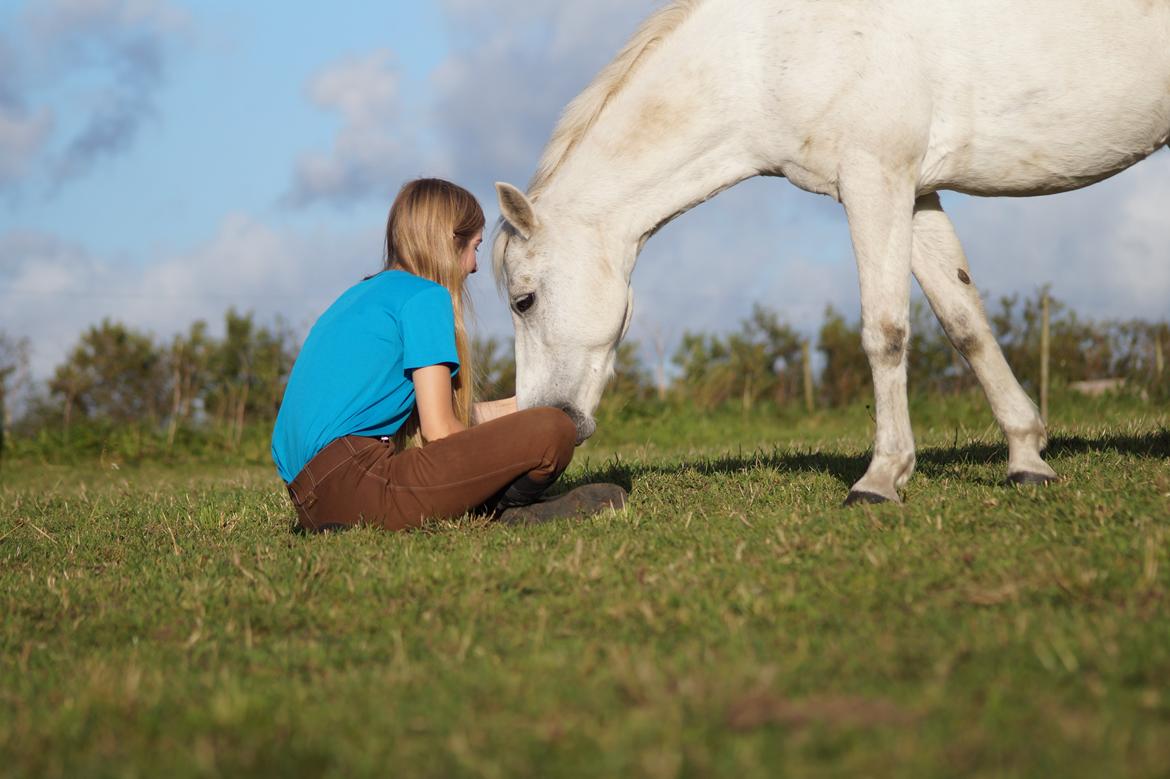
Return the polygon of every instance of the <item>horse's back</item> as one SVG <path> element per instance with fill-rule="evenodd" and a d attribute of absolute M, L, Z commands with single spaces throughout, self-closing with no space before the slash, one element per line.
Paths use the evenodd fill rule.
<path fill-rule="evenodd" d="M 901 163 L 908 154 L 919 156 L 921 190 L 953 189 L 983 195 L 1028 195 L 1063 191 L 1096 182 L 1129 166 L 1170 141 L 1170 0 L 981 0 L 977 3 L 930 0 L 750 0 L 753 15 L 743 26 L 772 24 L 776 33 L 767 43 L 776 88 L 768 91 L 770 117 L 790 126 L 795 147 L 780 151 L 782 157 L 795 160 L 784 174 L 813 170 L 801 186 L 830 194 L 837 158 L 852 148 L 891 152 Z"/>
<path fill-rule="evenodd" d="M 1170 0 L 1033 0 L 1025 4 L 1008 0 L 947 4 L 921 0 L 905 0 L 904 5 L 920 15 L 913 21 L 933 102 L 930 142 L 923 168 L 923 188 L 951 188 L 976 194 L 1025 195 L 1062 191 L 1090 184 L 1123 170 L 1170 141 Z"/>

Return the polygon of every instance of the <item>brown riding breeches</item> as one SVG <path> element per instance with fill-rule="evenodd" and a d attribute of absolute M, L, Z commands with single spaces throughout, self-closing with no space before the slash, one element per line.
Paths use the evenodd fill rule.
<path fill-rule="evenodd" d="M 297 511 L 299 529 L 314 531 L 340 526 L 371 525 L 394 531 L 417 527 L 427 518 L 453 518 L 489 504 L 522 476 L 538 484 L 551 484 L 571 462 L 577 429 L 565 412 L 550 408 L 535 408 L 511 414 L 417 448 L 396 452 L 393 443 L 376 438 L 349 436 L 334 441 L 312 459 L 287 488 Z"/>

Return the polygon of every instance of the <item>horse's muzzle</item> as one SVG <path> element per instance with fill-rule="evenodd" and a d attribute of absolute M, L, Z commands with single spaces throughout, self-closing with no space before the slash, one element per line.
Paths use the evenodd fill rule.
<path fill-rule="evenodd" d="M 577 439 L 576 444 L 579 446 L 596 432 L 596 423 L 594 419 L 587 415 L 571 404 L 559 404 L 555 406 L 568 415 L 573 422 L 577 429 Z"/>

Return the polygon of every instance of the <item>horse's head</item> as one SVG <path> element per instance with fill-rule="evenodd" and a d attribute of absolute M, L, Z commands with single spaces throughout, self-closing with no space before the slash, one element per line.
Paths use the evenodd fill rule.
<path fill-rule="evenodd" d="M 633 266 L 633 248 L 622 247 L 622 241 L 605 233 L 600 225 L 586 222 L 555 207 L 534 203 L 515 187 L 500 183 L 497 187 L 503 221 L 493 247 L 493 259 L 497 280 L 508 299 L 515 327 L 516 385 L 519 408 L 549 406 L 563 408 L 577 424 L 579 443 L 594 433 L 596 425 L 592 417 L 613 370 L 616 348 L 628 328 L 632 314 L 632 300 L 627 269 Z"/>

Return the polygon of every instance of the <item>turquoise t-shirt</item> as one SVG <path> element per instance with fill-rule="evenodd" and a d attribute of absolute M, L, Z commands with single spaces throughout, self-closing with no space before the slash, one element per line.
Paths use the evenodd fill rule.
<path fill-rule="evenodd" d="M 278 471 L 286 483 L 292 481 L 312 458 L 334 440 L 348 435 L 391 436 L 404 424 L 415 407 L 415 394 L 411 374 L 414 369 L 439 364 L 449 364 L 454 375 L 458 370 L 451 296 L 443 286 L 403 271 L 385 271 L 350 288 L 327 309 L 312 328 L 294 364 L 275 425 L 271 451 Z"/>

